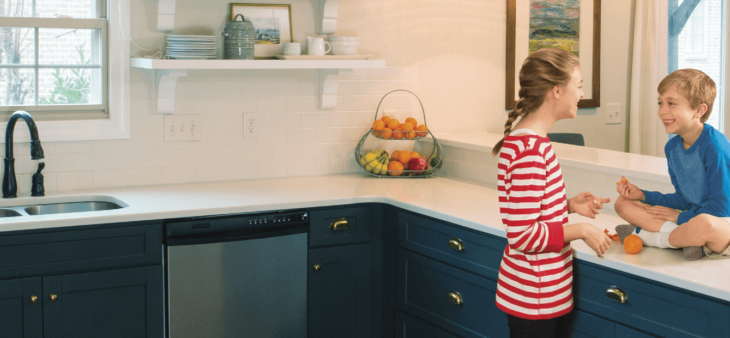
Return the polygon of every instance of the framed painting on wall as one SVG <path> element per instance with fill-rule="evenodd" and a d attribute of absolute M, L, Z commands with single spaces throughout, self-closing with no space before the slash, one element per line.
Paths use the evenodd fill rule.
<path fill-rule="evenodd" d="M 262 4 L 240 3 L 230 3 L 231 20 L 233 20 L 237 14 L 242 14 L 245 19 L 251 22 L 256 32 L 256 37 L 254 49 L 254 58 L 259 59 L 273 58 L 277 55 L 283 54 L 283 42 L 292 42 L 292 38 L 293 34 L 291 16 L 291 4 Z"/>
<path fill-rule="evenodd" d="M 600 54 L 601 0 L 507 0 L 506 90 L 505 101 L 505 109 L 509 110 L 513 109 L 518 98 L 519 84 L 518 76 L 521 64 L 530 53 L 541 48 L 559 48 L 567 50 L 579 57 L 583 79 L 584 98 L 579 101 L 579 108 L 600 107 Z"/>

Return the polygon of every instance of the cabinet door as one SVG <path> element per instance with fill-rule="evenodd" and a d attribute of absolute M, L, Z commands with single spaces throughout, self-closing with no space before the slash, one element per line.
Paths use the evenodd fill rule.
<path fill-rule="evenodd" d="M 46 338 L 97 337 L 162 337 L 164 325 L 163 318 L 163 272 L 161 266 L 145 267 L 47 277 L 43 278 L 43 291 L 44 329 Z"/>
<path fill-rule="evenodd" d="M 338 247 L 315 249 L 310 249 L 308 259 L 310 269 L 308 275 L 308 338 L 342 337 L 363 338 L 372 336 L 372 265 L 371 244 L 362 244 Z M 314 265 L 319 266 L 319 271 L 315 270 Z"/>
<path fill-rule="evenodd" d="M 41 338 L 43 333 L 42 323 L 41 278 L 39 277 L 13 280 L 0 281 L 0 338 L 14 338 L 18 337 L 29 338 Z M 32 302 L 32 297 L 37 297 L 36 303 Z"/>

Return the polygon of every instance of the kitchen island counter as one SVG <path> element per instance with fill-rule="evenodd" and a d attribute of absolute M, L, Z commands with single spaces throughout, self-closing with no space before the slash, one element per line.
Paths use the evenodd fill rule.
<path fill-rule="evenodd" d="M 0 232 L 13 233 L 26 230 L 47 229 L 86 225 L 168 219 L 289 209 L 334 206 L 358 203 L 384 203 L 426 216 L 501 237 L 506 237 L 499 211 L 498 194 L 495 186 L 475 182 L 438 177 L 427 179 L 380 179 L 361 174 L 269 179 L 174 185 L 100 189 L 50 195 L 46 197 L 22 197 L 0 201 L 0 207 L 49 203 L 68 198 L 82 199 L 86 196 L 107 196 L 123 201 L 128 207 L 108 211 L 0 218 Z M 600 258 L 582 241 L 573 241 L 574 255 L 578 259 L 720 299 L 730 302 L 730 260 L 718 260 L 704 259 L 692 262 L 684 260 L 680 250 L 667 250 L 646 248 L 636 255 L 627 254 L 618 242 L 614 242 L 604 257 Z M 569 216 L 571 223 L 588 222 L 613 233 L 615 226 L 624 222 L 616 216 L 601 214 L 594 220 L 574 214 Z"/>

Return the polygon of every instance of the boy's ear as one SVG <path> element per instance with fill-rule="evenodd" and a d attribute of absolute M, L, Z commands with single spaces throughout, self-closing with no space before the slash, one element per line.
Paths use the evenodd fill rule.
<path fill-rule="evenodd" d="M 698 118 L 701 118 L 706 113 L 708 108 L 707 104 L 703 103 L 699 105 L 695 112 L 695 116 Z"/>

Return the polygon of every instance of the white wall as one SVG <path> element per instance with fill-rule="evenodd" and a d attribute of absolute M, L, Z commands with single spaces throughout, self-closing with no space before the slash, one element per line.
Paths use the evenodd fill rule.
<path fill-rule="evenodd" d="M 503 107 L 505 63 L 505 0 L 461 0 L 439 1 L 405 0 L 341 0 L 338 34 L 358 34 L 362 41 L 360 53 L 386 60 L 390 68 L 358 71 L 341 81 L 337 107 L 332 111 L 318 111 L 316 71 L 192 71 L 178 82 L 175 114 L 203 114 L 202 142 L 164 142 L 164 117 L 154 113 L 157 94 L 152 71 L 132 69 L 132 134 L 130 140 L 43 143 L 46 155 L 46 191 L 116 186 L 129 186 L 360 172 L 352 155 L 359 139 L 371 124 L 376 105 L 384 93 L 396 88 L 415 90 L 423 101 L 430 128 L 435 131 L 501 131 L 506 117 Z M 613 0 L 603 3 L 601 103 L 619 102 L 626 108 L 630 38 L 630 14 L 633 0 Z M 229 2 L 220 0 L 178 0 L 175 34 L 206 34 L 219 35 L 229 17 Z M 602 109 L 583 109 L 576 120 L 557 123 L 553 131 L 580 131 L 585 135 L 588 146 L 624 150 L 625 124 L 605 127 Z M 152 0 L 131 0 L 131 38 L 142 47 L 155 47 L 164 39 L 165 33 L 155 32 L 156 2 Z M 292 0 L 294 40 L 302 42 L 306 36 L 314 34 L 314 0 Z M 20 193 L 29 195 L 31 175 L 35 169 L 26 144 L 15 145 Z M 242 115 L 245 111 L 260 113 L 261 132 L 258 139 L 243 139 Z M 404 97 L 388 103 L 389 113 L 411 106 Z M 259 2 L 282 3 L 277 0 Z"/>

